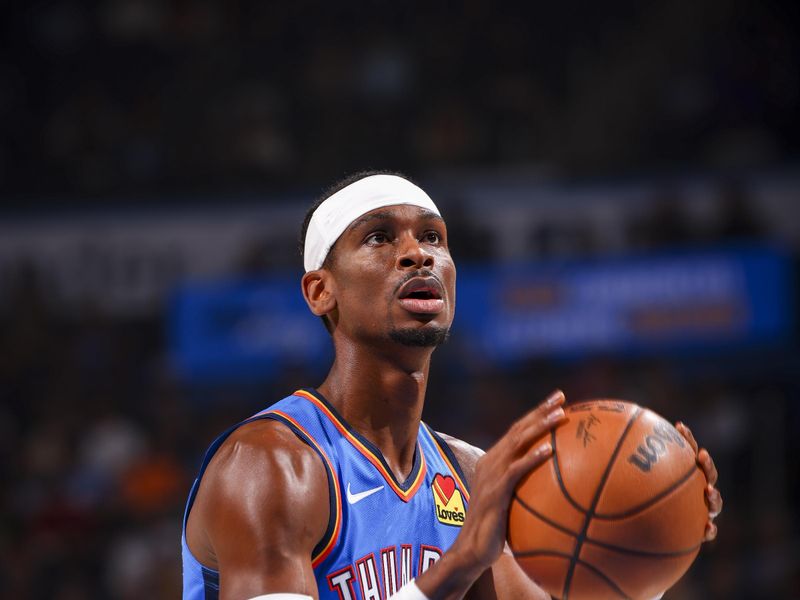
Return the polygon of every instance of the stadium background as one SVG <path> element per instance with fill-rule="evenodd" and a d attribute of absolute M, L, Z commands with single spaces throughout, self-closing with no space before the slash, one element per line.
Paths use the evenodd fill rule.
<path fill-rule="evenodd" d="M 634 400 L 688 423 L 717 460 L 725 502 L 719 536 L 667 598 L 799 598 L 798 431 L 800 419 L 797 276 L 800 180 L 800 43 L 796 3 L 728 1 L 499 5 L 481 1 L 445 4 L 118 0 L 54 0 L 7 4 L 0 25 L 0 593 L 9 598 L 173 598 L 179 596 L 179 516 L 201 453 L 218 431 L 294 389 L 319 383 L 327 357 L 321 325 L 304 321 L 296 285 L 301 265 L 294 243 L 304 210 L 332 180 L 362 168 L 402 169 L 423 184 L 443 207 L 460 271 L 459 309 L 452 341 L 436 354 L 425 417 L 435 427 L 486 446 L 525 408 L 558 386 L 573 400 L 604 395 Z"/>

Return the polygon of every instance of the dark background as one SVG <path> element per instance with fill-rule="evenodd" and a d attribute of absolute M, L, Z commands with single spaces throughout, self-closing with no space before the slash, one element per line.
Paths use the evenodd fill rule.
<path fill-rule="evenodd" d="M 293 241 L 305 208 L 331 182 L 357 169 L 382 168 L 405 171 L 431 190 L 449 222 L 458 265 L 632 256 L 750 243 L 767 244 L 798 259 L 800 182 L 800 10 L 794 2 L 732 1 L 528 4 L 514 7 L 479 1 L 460 3 L 339 3 L 238 1 L 66 0 L 7 4 L 0 20 L 0 540 L 0 595 L 11 598 L 171 598 L 180 595 L 180 514 L 202 451 L 220 430 L 300 387 L 318 384 L 325 365 L 301 365 L 272 376 L 197 384 L 176 371 L 169 346 L 170 294 L 187 279 L 257 278 L 301 268 Z M 573 400 L 601 396 L 632 399 L 689 424 L 717 461 L 726 508 L 719 521 L 720 535 L 667 598 L 798 598 L 798 430 L 800 423 L 800 359 L 795 318 L 782 342 L 692 353 L 589 353 L 569 359 L 541 356 L 497 367 L 452 342 L 436 354 L 425 419 L 437 428 L 486 447 L 522 412 L 558 386 Z M 196 232 L 178 264 L 166 253 L 138 261 L 156 234 L 183 240 L 184 231 Z M 205 233 L 231 216 L 262 234 L 235 241 Z M 159 274 L 143 301 L 131 296 L 138 268 Z M 532 225 L 522 232 L 505 227 L 521 210 Z M 118 226 L 126 243 L 123 259 L 110 235 Z M 72 263 L 58 249 L 76 247 Z"/>

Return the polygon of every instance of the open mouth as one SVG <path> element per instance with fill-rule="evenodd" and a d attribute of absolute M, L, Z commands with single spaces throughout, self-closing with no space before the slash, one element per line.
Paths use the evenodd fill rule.
<path fill-rule="evenodd" d="M 425 289 L 415 290 L 402 298 L 425 299 L 440 299 L 441 297 L 438 291 L 434 289 L 424 288 Z"/>
<path fill-rule="evenodd" d="M 420 314 L 436 314 L 442 311 L 444 307 L 443 290 L 440 283 L 435 278 L 415 278 L 410 280 L 400 288 L 399 299 L 401 305 L 410 312 Z"/>

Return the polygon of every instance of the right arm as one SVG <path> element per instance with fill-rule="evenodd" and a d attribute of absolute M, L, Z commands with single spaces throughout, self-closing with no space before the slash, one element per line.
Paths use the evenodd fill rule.
<path fill-rule="evenodd" d="M 318 597 L 311 561 L 312 551 L 326 531 L 330 511 L 326 471 L 319 456 L 284 425 L 273 420 L 262 420 L 244 425 L 233 433 L 218 450 L 206 469 L 187 523 L 187 543 L 197 559 L 205 565 L 217 569 L 220 574 L 220 599 L 244 599 L 271 593 L 295 593 Z"/>
<path fill-rule="evenodd" d="M 445 600 L 462 598 L 476 580 L 502 556 L 506 543 L 508 512 L 514 488 L 523 476 L 546 461 L 553 451 L 547 441 L 532 449 L 532 443 L 565 420 L 563 409 L 564 395 L 560 391 L 553 394 L 544 402 L 514 423 L 505 435 L 476 462 L 471 478 L 471 497 L 466 519 L 461 531 L 450 549 L 417 580 L 418 587 L 427 597 Z M 523 593 L 525 598 L 540 598 L 547 595 L 533 585 Z M 515 572 L 498 563 L 504 572 L 501 577 Z M 488 597 L 494 597 L 494 590 L 486 590 Z M 509 556 L 504 562 L 514 562 Z"/>

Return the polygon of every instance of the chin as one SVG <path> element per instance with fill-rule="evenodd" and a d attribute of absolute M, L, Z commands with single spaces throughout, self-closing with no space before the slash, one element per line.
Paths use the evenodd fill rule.
<path fill-rule="evenodd" d="M 448 327 L 431 326 L 420 328 L 404 328 L 392 329 L 389 333 L 390 338 L 394 341 L 403 345 L 411 347 L 436 347 L 443 344 L 448 340 L 450 331 Z"/>

